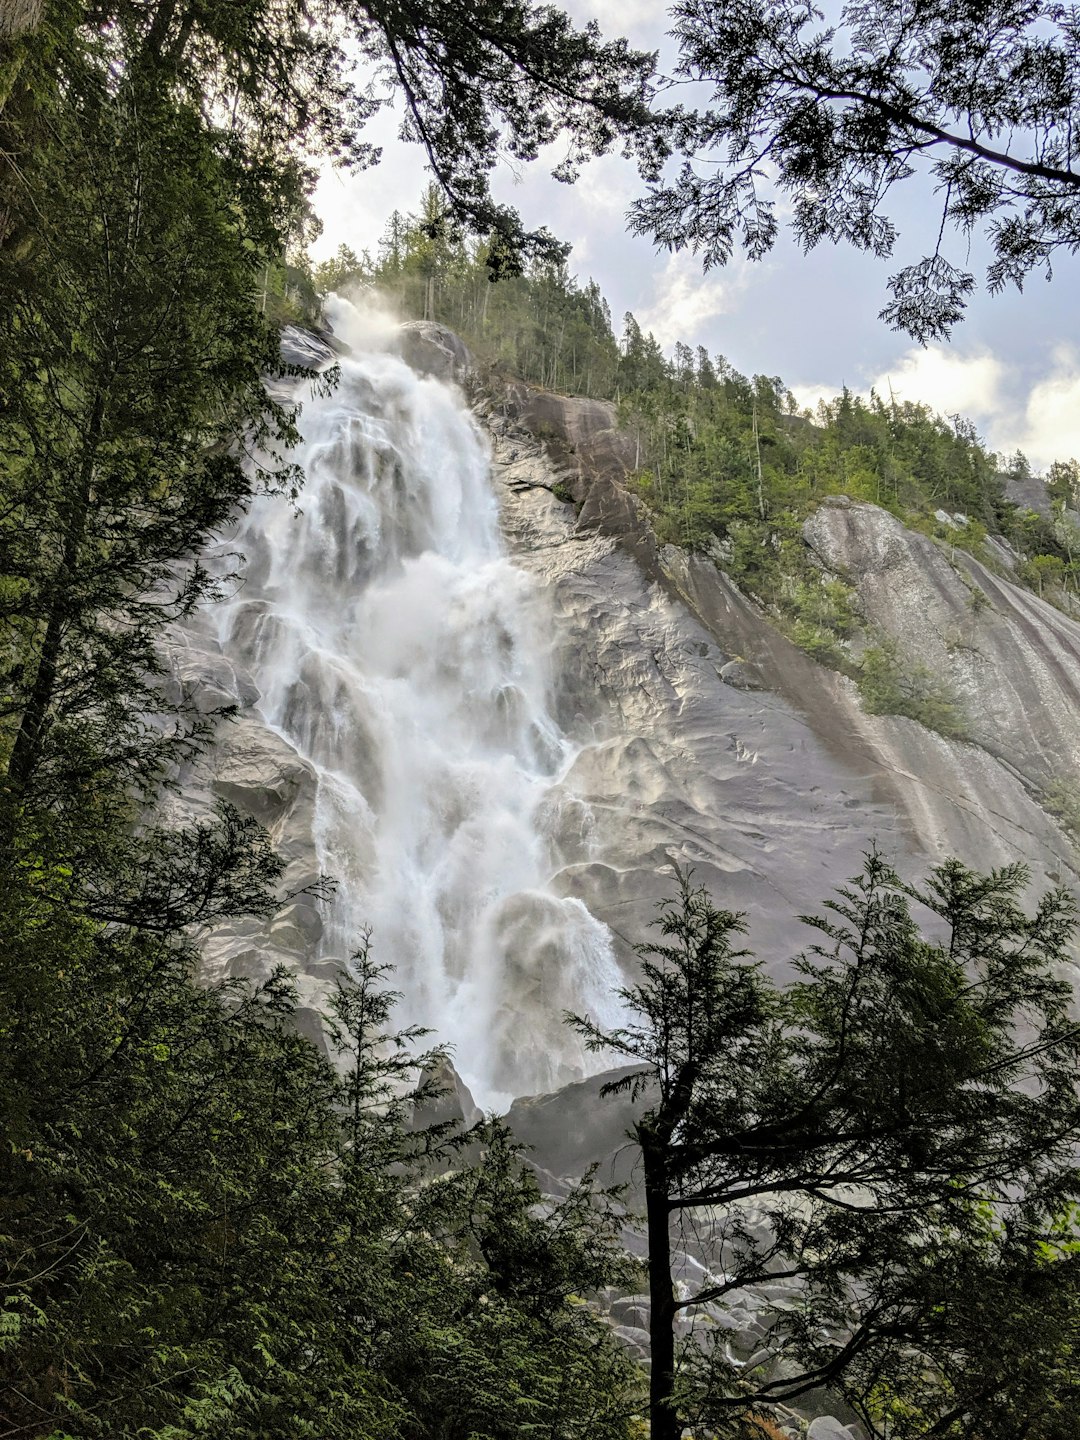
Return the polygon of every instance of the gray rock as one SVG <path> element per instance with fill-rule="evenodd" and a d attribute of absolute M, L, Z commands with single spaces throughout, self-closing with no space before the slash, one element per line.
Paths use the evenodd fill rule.
<path fill-rule="evenodd" d="M 474 368 L 474 360 L 469 350 L 456 334 L 444 326 L 431 321 L 409 321 L 400 326 L 398 332 L 398 350 L 405 362 L 418 373 L 432 376 L 441 380 L 463 383 Z"/>
<path fill-rule="evenodd" d="M 649 1352 L 649 1337 L 647 1331 L 635 1327 L 623 1325 L 613 1326 L 613 1332 L 630 1350 L 634 1354 L 640 1357 L 647 1356 Z"/>
<path fill-rule="evenodd" d="M 860 1440 L 858 1432 L 851 1427 L 845 1425 L 831 1416 L 820 1416 L 811 1421 L 807 1433 L 807 1440 Z"/>
<path fill-rule="evenodd" d="M 872 627 L 894 638 L 909 663 L 926 666 L 949 686 L 963 707 L 971 740 L 1038 791 L 1051 777 L 1073 774 L 1080 765 L 1080 625 L 1038 597 L 990 572 L 964 550 L 947 551 L 874 505 L 855 504 L 843 510 L 825 504 L 804 525 L 804 537 L 826 566 L 855 583 L 866 619 Z"/>
<path fill-rule="evenodd" d="M 313 769 L 287 742 L 266 728 L 257 717 L 243 716 L 223 729 L 213 757 L 213 790 L 270 828 L 283 820 L 306 788 L 313 791 L 315 776 Z"/>
<path fill-rule="evenodd" d="M 723 665 L 719 672 L 720 678 L 727 684 L 742 690 L 760 690 L 765 688 L 761 675 L 754 667 L 741 660 L 732 660 Z"/>
<path fill-rule="evenodd" d="M 647 1295 L 633 1295 L 626 1297 L 618 1297 L 609 1304 L 609 1313 L 621 1323 L 633 1326 L 647 1332 L 650 1303 Z"/>
<path fill-rule="evenodd" d="M 1037 474 L 1030 474 L 1024 477 L 1009 476 L 1005 483 L 1005 493 L 1008 500 L 1024 509 L 1031 509 L 1049 518 L 1052 513 L 1052 506 L 1045 480 Z"/>
<path fill-rule="evenodd" d="M 269 929 L 269 943 L 280 950 L 305 954 L 314 950 L 323 932 L 323 921 L 314 903 L 307 899 L 301 899 L 288 904 L 274 916 Z"/>
<path fill-rule="evenodd" d="M 567 1086 L 549 1095 L 523 1097 L 514 1101 L 506 1117 L 516 1139 L 529 1147 L 532 1160 L 558 1176 L 577 1177 L 595 1161 L 602 1162 L 598 1178 L 602 1184 L 620 1184 L 632 1178 L 638 1157 L 637 1148 L 626 1138 L 635 1109 L 627 1093 L 600 1098 L 600 1090 L 608 1080 L 633 1073 L 636 1067 L 626 1067 Z"/>
<path fill-rule="evenodd" d="M 328 339 L 302 327 L 288 325 L 283 328 L 280 338 L 281 357 L 285 364 L 320 372 L 335 364 L 337 360 L 335 349 Z"/>
<path fill-rule="evenodd" d="M 1011 693 L 1008 716 L 999 721 L 996 749 L 944 739 L 911 720 L 867 715 L 851 682 L 802 654 L 707 558 L 649 544 L 634 527 L 641 519 L 628 499 L 621 513 L 611 495 L 621 487 L 615 439 L 606 438 L 592 469 L 587 410 L 550 396 L 518 403 L 522 425 L 540 416 L 541 441 L 498 433 L 494 442 L 506 532 L 519 557 L 542 581 L 554 611 L 560 720 L 584 745 L 545 814 L 560 866 L 554 883 L 610 924 L 629 975 L 634 973 L 633 943 L 647 937 L 657 901 L 672 893 L 671 862 L 691 865 L 720 903 L 749 913 L 750 944 L 776 975 L 807 941 L 796 914 L 814 911 L 835 886 L 856 872 L 872 837 L 912 877 L 951 853 L 980 868 L 1026 858 L 1038 884 L 1077 877 L 1071 846 L 1025 785 L 1017 753 L 1036 731 L 1045 731 L 1045 768 L 1063 768 L 1080 738 L 1080 705 L 1067 694 L 1072 661 L 1054 653 L 1071 647 L 1080 626 L 984 570 L 978 583 L 1005 590 L 1018 619 L 1001 646 L 1005 685 L 991 668 L 978 677 L 978 702 L 989 715 Z M 940 548 L 875 508 L 847 502 L 820 510 L 808 537 L 828 566 L 857 582 L 871 623 L 876 625 L 880 595 L 919 583 L 917 609 L 932 610 L 928 592 L 947 593 L 951 632 L 964 620 L 985 626 L 989 611 L 973 617 L 968 586 Z M 543 488 L 557 474 L 550 436 L 556 424 L 576 443 L 574 482 L 584 503 L 575 517 Z M 1056 721 L 1024 713 L 1024 693 L 1043 688 L 1057 669 Z M 760 689 L 736 688 L 723 674 L 733 655 L 750 669 Z M 606 498 L 590 509 L 592 485 Z"/>
<path fill-rule="evenodd" d="M 457 1124 L 467 1130 L 484 1118 L 469 1089 L 448 1059 L 442 1059 L 423 1073 L 422 1080 L 434 1083 L 442 1092 L 439 1096 L 415 1106 L 410 1128 L 418 1130 L 447 1123 Z"/>

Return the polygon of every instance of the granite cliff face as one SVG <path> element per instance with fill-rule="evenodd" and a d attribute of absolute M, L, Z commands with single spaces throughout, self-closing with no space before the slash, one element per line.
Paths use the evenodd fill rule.
<path fill-rule="evenodd" d="M 592 736 L 565 782 L 559 884 L 580 897 L 626 941 L 640 937 L 671 861 L 692 865 L 723 904 L 750 912 L 752 945 L 774 970 L 799 950 L 805 932 L 796 919 L 858 868 L 861 854 L 873 838 L 910 874 L 951 853 L 983 868 L 1023 857 L 1038 884 L 1078 879 L 1072 843 L 1036 799 L 1049 777 L 1071 773 L 1080 743 L 1080 626 L 958 551 L 955 558 L 872 505 L 824 505 L 808 523 L 806 539 L 824 565 L 856 586 L 869 627 L 953 685 L 970 720 L 971 744 L 945 738 L 910 719 L 866 714 L 852 682 L 803 655 L 708 559 L 656 546 L 646 516 L 622 483 L 635 462 L 632 442 L 617 432 L 611 406 L 512 389 L 491 415 L 496 475 L 505 489 L 504 522 L 518 555 L 542 579 L 556 609 L 563 720 Z M 585 807 L 593 823 L 584 839 L 573 805 Z M 969 597 L 977 586 L 989 602 L 976 608 Z"/>
<path fill-rule="evenodd" d="M 616 958 L 626 967 L 670 881 L 671 863 L 691 864 L 721 904 L 749 912 L 752 946 L 777 973 L 805 941 L 798 919 L 855 870 L 873 838 L 911 875 L 951 853 L 981 868 L 1023 858 L 1035 882 L 1080 883 L 1072 842 L 1037 798 L 1075 772 L 1080 753 L 1080 625 L 958 551 L 953 555 L 871 505 L 824 504 L 806 525 L 805 539 L 821 566 L 856 587 L 869 634 L 884 635 L 947 682 L 963 707 L 970 741 L 949 740 L 910 719 L 866 714 L 852 682 L 806 657 L 706 558 L 658 547 L 643 509 L 624 484 L 638 457 L 608 404 L 511 387 L 473 396 L 489 442 L 503 533 L 516 566 L 531 574 L 541 601 L 540 628 L 550 637 L 553 717 L 569 744 L 569 762 L 539 796 L 536 825 L 548 855 L 545 894 L 583 906 L 611 930 Z M 297 894 L 273 922 L 228 926 L 205 940 L 206 974 L 262 974 L 278 959 L 298 968 L 313 1034 L 322 993 L 342 961 L 342 945 L 328 943 L 334 907 L 308 893 L 320 869 L 314 836 L 320 779 L 316 768 L 267 716 L 267 700 L 244 664 L 247 627 L 262 624 L 258 601 L 225 638 L 214 616 L 177 635 L 171 658 L 176 683 L 206 704 L 235 703 L 240 711 L 187 785 L 191 806 L 219 794 L 265 822 L 288 860 L 286 883 Z M 434 326 L 410 326 L 400 342 L 413 367 L 445 380 L 467 382 L 471 361 L 458 340 Z M 528 1006 L 540 1004 L 559 954 L 540 945 L 531 962 Z"/>

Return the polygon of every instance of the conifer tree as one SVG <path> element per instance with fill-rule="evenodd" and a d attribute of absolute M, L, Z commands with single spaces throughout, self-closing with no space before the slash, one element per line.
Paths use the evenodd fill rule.
<path fill-rule="evenodd" d="M 875 851 L 860 874 L 808 922 L 820 937 L 795 963 L 796 981 L 776 989 L 732 942 L 745 929 L 741 916 L 718 909 L 686 873 L 658 921 L 663 941 L 642 947 L 642 980 L 621 994 L 633 1018 L 610 1032 L 579 1016 L 570 1019 L 588 1044 L 641 1066 L 608 1090 L 628 1090 L 643 1103 L 632 1133 L 641 1149 L 649 1244 L 652 1435 L 675 1440 L 685 1423 L 723 1427 L 824 1385 L 840 1391 L 873 1423 L 886 1378 L 897 1386 L 896 1416 L 915 1377 L 944 1372 L 961 1404 L 954 1423 L 968 1425 L 979 1384 L 957 1374 L 956 1341 L 939 1323 L 940 1292 L 930 1278 L 959 1270 L 966 1256 L 988 1255 L 997 1234 L 1038 1236 L 1076 1197 L 1075 1147 L 1080 1136 L 1080 1030 L 1070 1016 L 1071 990 L 1060 969 L 1076 927 L 1076 902 L 1063 890 L 1048 891 L 1030 917 L 1017 903 L 1028 877 L 1022 865 L 980 876 L 952 860 L 934 869 L 922 887 L 907 886 Z M 749 1285 L 795 1284 L 753 1363 L 734 1365 L 722 1344 L 675 1348 L 675 1317 L 695 1307 L 720 1304 Z M 671 1269 L 671 1220 L 711 1215 L 716 1273 L 694 1291 L 676 1294 Z M 914 902 L 933 917 L 938 933 L 924 937 L 911 914 Z M 947 1396 L 938 1403 L 939 1419 L 955 1402 Z"/>

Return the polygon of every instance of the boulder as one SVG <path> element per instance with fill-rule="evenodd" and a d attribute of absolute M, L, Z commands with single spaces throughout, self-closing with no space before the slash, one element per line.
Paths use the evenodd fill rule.
<path fill-rule="evenodd" d="M 463 383 L 474 369 L 474 362 L 471 353 L 460 338 L 446 327 L 431 321 L 410 321 L 401 325 L 397 332 L 398 351 L 409 367 L 419 373 L 449 382 Z"/>
<path fill-rule="evenodd" d="M 807 1440 L 860 1440 L 859 1432 L 853 1428 L 843 1424 L 832 1416 L 820 1416 L 811 1421 L 807 1433 Z"/>
<path fill-rule="evenodd" d="M 588 1078 L 546 1095 L 521 1097 L 513 1102 L 506 1119 L 517 1140 L 529 1147 L 531 1159 L 540 1167 L 560 1177 L 579 1177 L 593 1162 L 599 1162 L 598 1180 L 603 1185 L 622 1184 L 633 1179 L 638 1162 L 638 1149 L 628 1136 L 635 1109 L 628 1091 L 601 1098 L 601 1089 L 609 1082 L 634 1073 L 639 1067 L 631 1066 Z"/>
<path fill-rule="evenodd" d="M 316 781 L 314 769 L 288 743 L 266 727 L 256 715 L 242 715 L 223 729 L 214 750 L 212 787 L 214 792 L 271 829 L 282 821 L 304 791 L 313 792 Z"/>

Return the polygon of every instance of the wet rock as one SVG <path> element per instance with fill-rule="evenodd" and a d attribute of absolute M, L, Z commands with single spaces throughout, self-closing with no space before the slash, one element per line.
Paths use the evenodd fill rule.
<path fill-rule="evenodd" d="M 410 1125 L 410 1129 L 421 1130 L 448 1123 L 467 1129 L 479 1123 L 483 1116 L 468 1087 L 458 1074 L 450 1060 L 444 1057 L 425 1070 L 422 1080 L 433 1084 L 441 1093 L 415 1107 Z"/>
<path fill-rule="evenodd" d="M 257 717 L 243 716 L 222 730 L 214 752 L 212 785 L 215 792 L 270 828 L 283 820 L 305 790 L 314 791 L 315 772 L 287 742 L 265 727 Z"/>
<path fill-rule="evenodd" d="M 315 950 L 323 932 L 323 921 L 314 903 L 306 898 L 288 904 L 274 916 L 269 929 L 269 942 L 273 947 L 286 951 L 306 954 Z"/>
<path fill-rule="evenodd" d="M 397 333 L 399 353 L 408 365 L 419 373 L 449 382 L 463 383 L 475 367 L 471 353 L 457 335 L 446 327 L 431 321 L 411 321 L 401 325 Z"/>
<path fill-rule="evenodd" d="M 282 330 L 280 338 L 281 357 L 284 364 L 321 372 L 337 362 L 337 349 L 331 336 L 318 334 L 311 330 L 288 324 Z"/>

